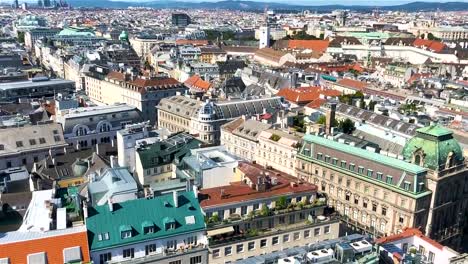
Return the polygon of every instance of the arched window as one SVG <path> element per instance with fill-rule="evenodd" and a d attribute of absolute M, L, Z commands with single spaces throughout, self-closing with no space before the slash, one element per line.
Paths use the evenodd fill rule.
<path fill-rule="evenodd" d="M 445 166 L 446 169 L 450 168 L 456 165 L 455 163 L 455 159 L 454 154 L 453 152 L 450 152 L 447 157 L 446 163 Z"/>

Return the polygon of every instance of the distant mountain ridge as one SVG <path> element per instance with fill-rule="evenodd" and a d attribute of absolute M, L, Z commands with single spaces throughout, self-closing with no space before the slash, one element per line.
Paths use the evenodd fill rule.
<path fill-rule="evenodd" d="M 468 2 L 442 2 L 438 3 L 430 2 L 414 2 L 405 4 L 386 6 L 364 5 L 321 5 L 317 6 L 311 5 L 292 5 L 280 3 L 270 3 L 250 1 L 242 1 L 228 0 L 216 2 L 201 2 L 197 3 L 191 2 L 183 2 L 175 0 L 171 0 L 149 1 L 136 3 L 131 1 L 90 0 L 68 0 L 75 7 L 88 7 L 111 8 L 126 8 L 131 6 L 159 8 L 202 9 L 217 9 L 240 10 L 262 11 L 266 8 L 277 10 L 282 10 L 297 11 L 306 10 L 324 12 L 339 9 L 347 9 L 355 11 L 367 11 L 375 9 L 390 11 L 406 11 L 410 12 L 419 11 L 468 11 Z"/>

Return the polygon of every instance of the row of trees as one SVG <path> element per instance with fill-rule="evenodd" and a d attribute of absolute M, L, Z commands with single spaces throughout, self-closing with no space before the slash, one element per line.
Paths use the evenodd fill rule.
<path fill-rule="evenodd" d="M 348 118 L 346 118 L 346 119 L 338 121 L 336 120 L 334 120 L 332 126 L 335 127 L 336 127 L 344 133 L 349 134 L 350 134 L 355 130 L 355 126 L 353 121 Z M 325 125 L 326 121 L 326 117 L 324 116 L 320 116 L 316 123 L 320 124 Z"/>

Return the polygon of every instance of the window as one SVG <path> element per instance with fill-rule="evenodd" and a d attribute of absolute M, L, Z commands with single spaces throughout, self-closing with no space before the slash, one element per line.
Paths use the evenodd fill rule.
<path fill-rule="evenodd" d="M 410 190 L 411 183 L 406 181 L 404 183 L 404 189 L 408 191 Z"/>
<path fill-rule="evenodd" d="M 342 168 L 346 168 L 346 161 L 341 161 L 341 166 Z"/>
<path fill-rule="evenodd" d="M 330 226 L 325 226 L 324 229 L 324 234 L 326 234 L 330 233 Z"/>
<path fill-rule="evenodd" d="M 377 178 L 377 180 L 382 180 L 383 174 L 381 172 L 377 172 L 376 174 Z"/>
<path fill-rule="evenodd" d="M 154 226 L 146 226 L 148 227 L 144 227 L 144 232 L 145 234 L 154 233 Z"/>
<path fill-rule="evenodd" d="M 169 262 L 169 264 L 182 264 L 181 260 L 177 260 Z"/>
<path fill-rule="evenodd" d="M 55 135 L 54 137 L 54 141 L 56 142 L 61 141 L 61 137 L 59 135 Z"/>
<path fill-rule="evenodd" d="M 244 245 L 242 244 L 238 244 L 236 247 L 236 252 L 239 253 L 243 252 L 244 250 Z"/>
<path fill-rule="evenodd" d="M 224 252 L 225 250 L 224 255 L 226 256 L 230 256 L 232 253 L 232 248 L 230 245 L 229 247 L 225 247 Z"/>
<path fill-rule="evenodd" d="M 123 258 L 134 258 L 134 248 L 129 248 L 131 249 L 124 249 L 123 252 Z"/>
<path fill-rule="evenodd" d="M 276 236 L 272 238 L 272 245 L 276 245 L 279 244 L 279 238 L 280 237 Z"/>
<path fill-rule="evenodd" d="M 100 258 L 100 264 L 104 264 L 111 260 L 111 254 L 109 251 L 108 253 L 100 254 L 99 260 Z"/>
<path fill-rule="evenodd" d="M 267 239 L 262 239 L 260 242 L 260 248 L 263 248 L 267 246 Z"/>
<path fill-rule="evenodd" d="M 247 214 L 247 206 L 242 206 L 241 209 L 241 215 L 243 215 Z"/>
<path fill-rule="evenodd" d="M 386 216 L 387 208 L 383 207 L 382 208 L 382 215 L 385 216 Z"/>
<path fill-rule="evenodd" d="M 425 253 L 425 248 L 421 245 L 420 244 L 418 252 L 424 255 Z"/>
<path fill-rule="evenodd" d="M 249 242 L 248 245 L 248 250 L 251 251 L 255 249 L 255 241 L 251 241 L 253 242 Z"/>
<path fill-rule="evenodd" d="M 293 235 L 293 240 L 299 240 L 300 238 L 300 232 L 295 232 Z"/>
<path fill-rule="evenodd" d="M 74 246 L 76 247 L 71 247 L 63 249 L 63 259 L 65 263 L 77 263 L 77 262 L 81 263 L 82 258 L 81 253 L 81 247 L 79 246 Z M 2 263 L 1 260 L 0 263 Z"/>
<path fill-rule="evenodd" d="M 41 144 L 45 144 L 46 142 L 45 138 L 39 138 L 39 143 Z"/>
<path fill-rule="evenodd" d="M 146 245 L 145 248 L 146 255 L 152 254 L 156 252 L 156 244 L 149 244 L 151 245 Z"/>
<path fill-rule="evenodd" d="M 285 234 L 284 236 L 283 234 L 283 243 L 289 242 L 289 234 Z"/>
<path fill-rule="evenodd" d="M 404 222 L 404 217 L 400 215 L 399 218 L 399 223 L 403 224 Z"/>
<path fill-rule="evenodd" d="M 393 180 L 393 177 L 388 175 L 387 175 L 386 179 L 386 183 L 388 184 L 392 184 Z"/>
<path fill-rule="evenodd" d="M 367 208 L 367 200 L 363 200 L 363 207 L 366 208 Z"/>
<path fill-rule="evenodd" d="M 435 255 L 433 252 L 429 251 L 428 257 L 428 261 L 431 263 L 435 262 L 434 261 Z"/>
<path fill-rule="evenodd" d="M 220 256 L 220 250 L 219 249 L 215 249 L 211 252 L 213 253 L 213 258 L 216 258 Z"/>
<path fill-rule="evenodd" d="M 372 177 L 373 175 L 373 170 L 369 169 L 367 171 L 367 175 L 368 177 Z"/>
<path fill-rule="evenodd" d="M 355 164 L 351 163 L 349 165 L 349 170 L 354 171 L 355 169 Z"/>
<path fill-rule="evenodd" d="M 292 214 L 290 215 L 289 216 L 289 224 L 291 224 L 295 223 L 295 216 L 296 215 Z"/>
<path fill-rule="evenodd" d="M 107 232 L 105 233 L 103 233 L 103 240 L 109 240 L 109 233 Z"/>
<path fill-rule="evenodd" d="M 236 208 L 230 208 L 229 211 L 230 216 L 231 214 L 235 214 L 236 212 Z"/>
<path fill-rule="evenodd" d="M 358 172 L 359 174 L 363 174 L 364 172 L 364 168 L 361 166 L 358 167 Z"/>
<path fill-rule="evenodd" d="M 325 162 L 329 162 L 330 160 L 330 156 L 326 155 L 325 158 Z"/>
<path fill-rule="evenodd" d="M 16 141 L 16 145 L 19 149 L 19 147 L 23 147 L 23 142 L 21 141 Z"/>
<path fill-rule="evenodd" d="M 319 236 L 320 234 L 320 228 L 315 228 L 314 231 L 314 236 Z"/>
<path fill-rule="evenodd" d="M 338 160 L 335 158 L 333 158 L 332 164 L 335 165 L 337 165 Z"/>
<path fill-rule="evenodd" d="M 310 230 L 305 230 L 304 233 L 304 238 L 306 238 L 310 237 Z"/>
<path fill-rule="evenodd" d="M 0 144 L 0 150 L 4 150 L 5 148 L 4 144 Z"/>
<path fill-rule="evenodd" d="M 322 160 L 323 154 L 321 153 L 317 153 L 317 159 Z"/>
<path fill-rule="evenodd" d="M 253 210 L 258 210 L 259 208 L 259 204 L 254 204 L 253 206 Z"/>
<path fill-rule="evenodd" d="M 198 264 L 202 263 L 202 256 L 194 256 L 196 257 L 191 257 L 190 260 L 190 264 Z"/>
<path fill-rule="evenodd" d="M 346 201 L 349 201 L 350 199 L 350 193 L 346 193 L 345 197 Z"/>
<path fill-rule="evenodd" d="M 130 230 L 125 230 L 127 231 L 122 231 L 121 234 L 121 238 L 124 239 L 132 237 L 132 231 Z"/>
<path fill-rule="evenodd" d="M 187 239 L 187 244 L 192 245 L 196 245 L 197 243 L 197 236 L 189 236 Z"/>
<path fill-rule="evenodd" d="M 386 223 L 383 221 L 381 221 L 380 226 L 380 230 L 383 232 L 385 232 Z"/>
<path fill-rule="evenodd" d="M 279 218 L 279 222 L 280 224 L 284 224 L 285 222 L 285 217 L 284 216 L 280 216 Z"/>
<path fill-rule="evenodd" d="M 166 244 L 168 249 L 176 249 L 177 245 L 177 241 L 175 240 L 168 240 Z"/>
<path fill-rule="evenodd" d="M 376 212 L 377 210 L 377 204 L 373 203 L 372 206 L 372 211 Z"/>

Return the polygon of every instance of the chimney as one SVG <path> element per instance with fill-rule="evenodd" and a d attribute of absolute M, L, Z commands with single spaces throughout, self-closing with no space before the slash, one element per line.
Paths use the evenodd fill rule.
<path fill-rule="evenodd" d="M 327 111 L 326 116 L 326 126 L 325 124 L 326 130 L 326 134 L 329 135 L 332 133 L 332 129 L 335 118 L 336 107 L 336 103 L 332 102 L 331 104 L 330 102 L 330 107 Z"/>
<path fill-rule="evenodd" d="M 98 156 L 100 154 L 99 151 L 99 143 L 96 144 L 96 150 L 95 152 Z"/>
<path fill-rule="evenodd" d="M 54 156 L 54 152 L 52 148 L 50 148 L 49 151 L 49 156 L 52 157 Z"/>
<path fill-rule="evenodd" d="M 110 162 L 111 168 L 112 168 L 116 167 L 115 160 L 115 158 L 112 154 L 110 157 Z"/>
<path fill-rule="evenodd" d="M 88 218 L 88 213 L 86 201 L 83 201 L 83 213 L 84 219 Z"/>
<path fill-rule="evenodd" d="M 78 142 L 77 141 L 75 146 L 76 150 L 78 150 L 79 152 L 80 148 L 80 143 Z"/>
<path fill-rule="evenodd" d="M 63 150 L 64 154 L 67 154 L 67 147 L 64 147 Z"/>
<path fill-rule="evenodd" d="M 113 212 L 114 208 L 112 199 L 110 196 L 108 199 L 108 204 L 110 212 Z"/>
<path fill-rule="evenodd" d="M 54 165 L 55 167 L 56 163 L 56 159 L 54 158 L 50 159 L 52 160 L 52 165 Z"/>
<path fill-rule="evenodd" d="M 175 208 L 178 208 L 178 195 L 177 191 L 173 191 L 173 195 L 174 205 Z"/>
<path fill-rule="evenodd" d="M 113 138 L 111 141 L 111 147 L 114 148 L 115 146 L 115 141 Z"/>
<path fill-rule="evenodd" d="M 193 191 L 196 198 L 198 198 L 198 189 L 196 185 L 193 185 Z"/>

